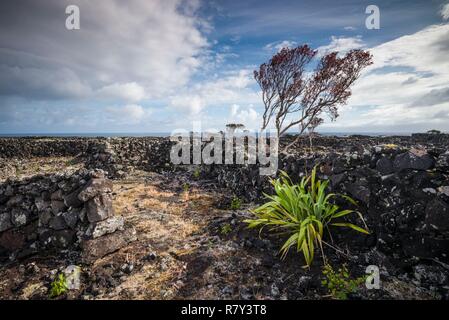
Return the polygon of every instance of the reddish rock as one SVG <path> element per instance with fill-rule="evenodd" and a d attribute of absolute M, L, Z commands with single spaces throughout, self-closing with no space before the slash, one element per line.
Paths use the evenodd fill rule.
<path fill-rule="evenodd" d="M 55 214 L 55 215 L 61 212 L 64 212 L 66 208 L 64 201 L 60 200 L 51 200 L 51 206 L 53 214 Z"/>
<path fill-rule="evenodd" d="M 90 180 L 89 181 L 82 189 L 78 195 L 78 199 L 82 201 L 83 202 L 85 202 L 95 197 L 104 193 L 107 193 L 112 192 L 113 188 L 112 180 L 95 178 Z"/>
<path fill-rule="evenodd" d="M 14 251 L 19 249 L 23 247 L 25 243 L 25 235 L 20 232 L 16 230 L 10 230 L 3 232 L 0 236 L 0 246 L 9 251 Z"/>
<path fill-rule="evenodd" d="M 110 195 L 106 194 L 102 194 L 92 199 L 87 202 L 87 215 L 89 222 L 93 223 L 104 220 L 114 215 L 114 211 L 112 205 L 112 200 Z"/>
<path fill-rule="evenodd" d="M 130 228 L 123 231 L 119 231 L 99 238 L 88 240 L 82 243 L 82 259 L 84 263 L 91 263 L 103 257 L 124 247 L 133 241 L 137 240 L 136 232 L 134 228 Z"/>

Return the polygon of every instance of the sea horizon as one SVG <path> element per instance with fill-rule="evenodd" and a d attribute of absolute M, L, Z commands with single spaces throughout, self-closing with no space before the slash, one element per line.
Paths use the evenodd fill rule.
<path fill-rule="evenodd" d="M 0 137 L 5 138 L 10 137 L 14 138 L 27 137 L 168 137 L 172 133 L 166 132 L 97 132 L 93 133 L 83 132 L 78 133 L 0 133 Z M 380 136 L 410 136 L 414 133 L 425 133 L 423 132 L 369 132 L 350 131 L 346 132 L 316 132 L 323 136 L 335 136 L 339 137 L 359 135 L 379 137 Z M 295 134 L 294 132 L 289 134 Z"/>

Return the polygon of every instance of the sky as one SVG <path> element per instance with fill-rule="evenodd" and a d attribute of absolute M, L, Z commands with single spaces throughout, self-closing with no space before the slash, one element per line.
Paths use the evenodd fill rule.
<path fill-rule="evenodd" d="M 263 106 L 260 90 L 253 77 L 253 71 L 283 47 L 307 44 L 318 50 L 320 56 L 333 50 L 343 54 L 351 49 L 366 49 L 373 54 L 374 64 L 365 70 L 354 86 L 348 104 L 340 107 L 340 117 L 334 122 L 327 121 L 317 130 L 323 132 L 422 132 L 430 129 L 449 130 L 449 2 L 435 0 L 405 1 L 315 0 L 311 1 L 219 0 L 116 0 L 100 1 L 78 0 L 1 0 L 0 5 L 0 134 L 43 133 L 171 132 L 176 129 L 192 130 L 195 123 L 200 122 L 203 130 L 211 129 L 220 130 L 228 123 L 242 123 L 252 130 L 260 128 Z M 380 9 L 380 29 L 367 29 L 365 8 L 373 3 Z M 80 11 L 80 30 L 66 29 L 67 5 L 77 5 Z"/>

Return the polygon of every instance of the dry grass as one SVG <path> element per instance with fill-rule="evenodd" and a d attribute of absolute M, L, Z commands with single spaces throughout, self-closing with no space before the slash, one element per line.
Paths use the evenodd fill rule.
<path fill-rule="evenodd" d="M 170 299 L 176 297 L 181 286 L 180 282 L 185 274 L 186 263 L 176 257 L 186 256 L 193 253 L 201 245 L 193 237 L 204 232 L 208 220 L 204 218 L 212 213 L 213 196 L 191 187 L 188 192 L 161 184 L 142 179 L 115 182 L 114 187 L 115 195 L 113 203 L 116 213 L 125 215 L 127 225 L 131 225 L 137 230 L 138 241 L 110 256 L 97 262 L 94 268 L 111 261 L 123 263 L 127 260 L 133 260 L 137 261 L 150 251 L 158 255 L 157 261 L 147 263 L 127 277 L 113 291 L 96 298 L 105 299 Z"/>
<path fill-rule="evenodd" d="M 119 182 L 114 185 L 114 190 L 116 191 L 117 195 L 114 200 L 114 208 L 116 212 L 124 214 L 124 215 L 133 213 L 144 210 L 160 210 L 165 211 L 169 209 L 170 201 L 175 199 L 175 195 L 173 192 L 163 191 L 159 190 L 156 186 L 133 182 L 129 183 L 125 182 Z"/>
<path fill-rule="evenodd" d="M 14 178 L 21 179 L 38 174 L 45 174 L 56 173 L 64 171 L 75 171 L 83 167 L 83 163 L 77 161 L 72 157 L 35 157 L 37 158 L 23 159 L 15 159 L 1 160 L 3 161 L 0 165 L 0 181 L 4 181 L 8 178 Z"/>

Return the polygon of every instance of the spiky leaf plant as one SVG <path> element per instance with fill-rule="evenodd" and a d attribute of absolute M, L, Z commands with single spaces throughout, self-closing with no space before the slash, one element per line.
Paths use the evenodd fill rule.
<path fill-rule="evenodd" d="M 275 195 L 264 195 L 270 201 L 253 210 L 257 218 L 245 220 L 250 228 L 260 228 L 260 232 L 265 227 L 269 227 L 271 231 L 280 231 L 288 235 L 288 238 L 279 251 L 284 259 L 291 247 L 296 248 L 297 252 L 302 252 L 307 266 L 312 264 L 316 247 L 320 248 L 324 261 L 323 242 L 323 231 L 332 227 L 348 227 L 364 234 L 368 234 L 365 222 L 359 212 L 352 210 L 341 210 L 339 206 L 334 203 L 335 198 L 340 197 L 353 204 L 357 204 L 349 196 L 332 193 L 327 193 L 328 181 L 322 181 L 316 178 L 316 166 L 310 175 L 302 178 L 299 184 L 293 184 L 287 173 L 283 171 L 280 172 L 280 178 L 271 181 L 275 191 Z M 350 214 L 358 214 L 364 224 L 364 228 L 347 222 L 335 221 Z"/>

